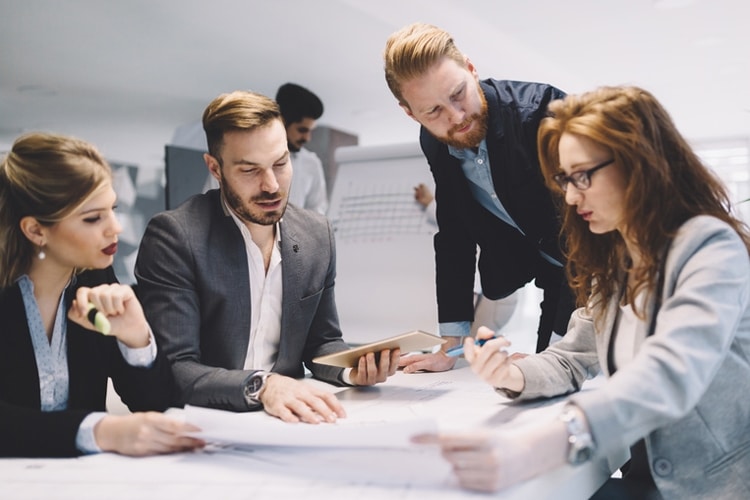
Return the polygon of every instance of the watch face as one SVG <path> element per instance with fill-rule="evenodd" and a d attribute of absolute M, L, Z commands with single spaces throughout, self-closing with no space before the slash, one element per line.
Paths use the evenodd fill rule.
<path fill-rule="evenodd" d="M 248 388 L 251 393 L 257 393 L 261 388 L 263 384 L 263 380 L 261 376 L 254 376 L 249 380 L 249 384 Z"/>

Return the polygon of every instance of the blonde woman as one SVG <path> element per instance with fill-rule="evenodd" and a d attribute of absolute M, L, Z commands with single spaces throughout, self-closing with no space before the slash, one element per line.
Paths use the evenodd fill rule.
<path fill-rule="evenodd" d="M 109 166 L 96 149 L 84 141 L 52 134 L 34 133 L 18 138 L 0 166 L 0 232 L 5 236 L 0 245 L 0 411 L 0 456 L 67 456 L 104 451 L 133 455 L 146 455 L 192 449 L 203 445 L 202 441 L 183 435 L 195 428 L 158 413 L 170 404 L 173 386 L 169 369 L 159 354 L 140 305 L 130 286 L 118 284 L 111 267 L 121 229 L 114 213 L 116 199 Z M 109 416 L 105 411 L 107 382 L 110 377 L 121 398 L 135 414 Z"/>

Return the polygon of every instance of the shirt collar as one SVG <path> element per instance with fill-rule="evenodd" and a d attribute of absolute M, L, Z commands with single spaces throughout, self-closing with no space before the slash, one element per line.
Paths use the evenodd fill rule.
<path fill-rule="evenodd" d="M 451 155 L 452 156 L 460 160 L 465 160 L 468 156 L 468 158 L 472 158 L 479 155 L 487 155 L 487 147 L 486 138 L 483 138 L 478 147 L 478 152 L 474 153 L 470 148 L 456 148 L 452 146 L 448 145 L 448 150 Z"/>
<path fill-rule="evenodd" d="M 252 237 L 248 228 L 243 222 L 226 203 L 224 198 L 222 195 L 221 200 L 225 213 L 229 214 L 238 228 L 240 229 L 241 233 L 246 240 L 252 241 Z M 280 248 L 281 233 L 280 228 L 280 224 L 283 219 L 282 217 L 274 226 L 274 233 L 276 248 Z"/>

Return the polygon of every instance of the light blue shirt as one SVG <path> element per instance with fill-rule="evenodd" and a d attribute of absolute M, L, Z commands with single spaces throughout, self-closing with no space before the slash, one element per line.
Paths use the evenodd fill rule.
<path fill-rule="evenodd" d="M 17 281 L 20 288 L 37 365 L 40 388 L 40 409 L 45 412 L 66 410 L 68 406 L 69 392 L 69 378 L 67 358 L 67 324 L 64 300 L 65 290 L 61 296 L 57 308 L 51 339 L 48 340 L 34 292 L 34 284 L 27 275 L 23 275 Z M 118 346 L 126 362 L 132 366 L 150 367 L 156 358 L 156 344 L 149 327 L 150 344 L 141 348 L 130 348 L 118 341 Z M 95 453 L 101 451 L 94 440 L 93 427 L 107 414 L 103 412 L 94 412 L 86 417 L 79 427 L 76 440 L 77 448 L 84 453 Z"/>
<path fill-rule="evenodd" d="M 519 227 L 505 209 L 495 191 L 490 166 L 490 162 L 485 139 L 483 138 L 476 153 L 471 149 L 458 149 L 448 146 L 450 154 L 461 161 L 461 167 L 469 183 L 469 187 L 473 196 L 482 206 L 504 222 L 523 234 Z"/>
<path fill-rule="evenodd" d="M 494 187 L 487 148 L 486 139 L 483 139 L 479 145 L 476 152 L 472 149 L 458 149 L 448 145 L 449 153 L 460 161 L 461 167 L 466 178 L 469 182 L 469 188 L 474 198 L 479 204 L 501 220 L 523 234 L 523 232 L 507 211 L 498 197 Z M 467 321 L 460 322 L 440 323 L 439 328 L 441 336 L 468 336 L 471 329 L 471 323 Z M 540 250 L 540 255 L 546 260 L 555 265 L 562 267 L 561 263 Z"/>

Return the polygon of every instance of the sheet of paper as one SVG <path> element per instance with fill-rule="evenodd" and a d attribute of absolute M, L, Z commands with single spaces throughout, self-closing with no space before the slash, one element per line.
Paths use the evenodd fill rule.
<path fill-rule="evenodd" d="M 18 500 L 53 498 L 57 500 L 132 500 L 204 500 L 209 497 L 227 500 L 276 500 L 286 498 L 317 500 L 336 498 L 397 498 L 401 500 L 457 500 L 487 497 L 460 489 L 449 464 L 443 460 L 438 447 L 433 445 L 382 448 L 354 447 L 328 440 L 329 446 L 305 446 L 298 442 L 279 446 L 238 443 L 213 443 L 200 452 L 142 458 L 102 454 L 73 459 L 0 459 L 0 498 Z M 533 408 L 534 404 L 515 404 L 497 395 L 459 360 L 456 370 L 440 373 L 396 374 L 385 383 L 370 387 L 340 389 L 309 380 L 336 393 L 349 415 L 334 425 L 285 424 L 262 412 L 241 415 L 249 428 L 260 429 L 263 422 L 282 429 L 284 439 L 297 429 L 337 431 L 334 440 L 345 439 L 357 428 L 356 434 L 367 434 L 368 424 L 377 431 L 379 445 L 392 440 L 403 443 L 407 434 L 426 431 L 420 423 L 434 418 L 442 432 L 469 430 L 481 425 L 507 426 L 511 431 L 536 419 L 551 419 L 558 410 L 555 405 Z M 532 498 L 587 498 L 626 457 L 609 466 L 598 462 L 576 467 L 564 467 L 495 495 L 493 499 L 516 500 Z M 185 409 L 173 414 L 185 416 Z"/>
<path fill-rule="evenodd" d="M 433 418 L 369 418 L 364 415 L 359 418 L 341 418 L 336 423 L 304 424 L 290 424 L 262 413 L 238 413 L 192 406 L 187 405 L 184 411 L 185 420 L 199 427 L 202 431 L 196 434 L 206 440 L 225 443 L 276 446 L 350 448 L 407 448 L 415 446 L 410 442 L 413 435 L 425 433 L 433 433 L 437 431 L 437 424 Z"/>

